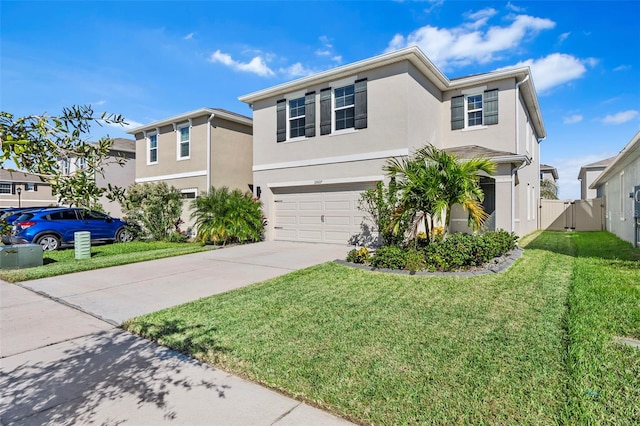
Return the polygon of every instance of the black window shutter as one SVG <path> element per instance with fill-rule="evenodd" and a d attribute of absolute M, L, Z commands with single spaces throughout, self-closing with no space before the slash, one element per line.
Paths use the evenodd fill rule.
<path fill-rule="evenodd" d="M 277 101 L 276 114 L 277 112 L 277 142 L 281 142 L 286 140 L 286 99 L 281 100 Z"/>
<path fill-rule="evenodd" d="M 33 185 L 34 191 L 37 191 L 38 189 L 38 185 L 36 184 Z"/>
<path fill-rule="evenodd" d="M 305 94 L 305 137 L 314 137 L 316 133 L 315 124 L 315 91 Z"/>
<path fill-rule="evenodd" d="M 451 130 L 464 129 L 464 96 L 457 96 L 451 98 Z"/>
<path fill-rule="evenodd" d="M 485 91 L 483 98 L 483 105 L 484 125 L 491 125 L 498 124 L 498 88 L 493 90 Z"/>
<path fill-rule="evenodd" d="M 367 128 L 367 78 L 364 79 L 356 80 L 354 89 L 355 95 L 355 122 L 354 129 L 362 129 Z"/>
<path fill-rule="evenodd" d="M 15 195 L 16 193 L 16 185 L 17 184 L 13 183 L 11 185 L 11 194 Z"/>
<path fill-rule="evenodd" d="M 331 134 L 331 116 L 332 112 L 331 101 L 331 88 L 321 89 L 320 96 L 320 134 L 322 135 Z"/>

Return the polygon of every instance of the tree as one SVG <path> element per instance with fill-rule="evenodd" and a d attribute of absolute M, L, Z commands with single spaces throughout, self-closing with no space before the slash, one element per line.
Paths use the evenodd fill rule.
<path fill-rule="evenodd" d="M 383 244 L 388 245 L 401 245 L 404 241 L 404 235 L 408 229 L 407 219 L 408 215 L 404 214 L 396 217 L 396 213 L 398 206 L 398 193 L 395 179 L 392 178 L 387 186 L 382 182 L 377 182 L 376 187 L 367 190 L 361 193 L 358 205 L 359 209 L 367 214 L 378 232 Z"/>
<path fill-rule="evenodd" d="M 544 179 L 540 181 L 540 197 L 544 199 L 553 199 L 558 200 L 558 186 L 556 182 L 551 180 Z"/>
<path fill-rule="evenodd" d="M 106 191 L 111 199 L 123 196 L 120 188 L 110 186 L 103 188 L 97 186 L 95 178 L 97 174 L 103 175 L 105 166 L 111 163 L 124 164 L 124 158 L 108 157 L 113 141 L 107 137 L 93 143 L 88 141 L 92 123 L 101 126 L 105 124 L 127 125 L 122 115 L 104 113 L 98 116 L 90 106 L 72 106 L 63 110 L 61 115 L 55 116 L 44 114 L 15 118 L 13 114 L 6 112 L 0 112 L 0 138 L 2 149 L 0 160 L 0 166 L 4 167 L 7 162 L 12 161 L 19 170 L 35 174 L 43 181 L 50 183 L 52 192 L 63 204 L 92 207 Z M 68 171 L 62 164 L 71 161 L 77 162 L 83 166 Z"/>
<path fill-rule="evenodd" d="M 414 224 L 414 235 L 419 223 L 424 223 L 429 239 L 433 234 L 433 229 L 436 225 L 435 221 L 438 220 L 444 228 L 444 235 L 448 231 L 452 206 L 459 204 L 468 212 L 469 224 L 475 230 L 480 228 L 488 216 L 481 206 L 484 196 L 479 183 L 480 171 L 490 175 L 495 172 L 495 163 L 485 158 L 474 158 L 467 160 L 460 160 L 450 154 L 431 145 L 426 145 L 410 157 L 388 159 L 384 169 L 391 177 L 396 178 L 400 194 L 399 212 L 409 212 Z"/>
<path fill-rule="evenodd" d="M 121 203 L 127 222 L 139 228 L 144 237 L 156 240 L 165 240 L 169 238 L 172 232 L 177 231 L 182 211 L 182 194 L 175 187 L 170 187 L 164 182 L 133 184 L 126 190 L 126 196 Z"/>
<path fill-rule="evenodd" d="M 196 239 L 205 243 L 211 242 L 217 244 L 256 242 L 262 239 L 265 224 L 260 201 L 253 199 L 251 193 L 243 193 L 237 189 L 231 191 L 226 187 L 217 188 L 211 187 L 209 193 L 197 198 L 191 202 L 193 211 L 191 218 L 195 220 L 197 231 Z"/>

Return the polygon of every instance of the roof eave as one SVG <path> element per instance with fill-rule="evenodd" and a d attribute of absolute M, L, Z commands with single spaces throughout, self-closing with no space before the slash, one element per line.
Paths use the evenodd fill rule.
<path fill-rule="evenodd" d="M 596 189 L 605 179 L 609 177 L 613 174 L 616 167 L 625 159 L 637 151 L 640 155 L 640 131 L 638 131 L 631 140 L 620 152 L 615 158 L 594 180 L 589 187 L 591 189 Z"/>
<path fill-rule="evenodd" d="M 313 85 L 340 79 L 355 74 L 405 60 L 407 60 L 417 67 L 434 82 L 440 90 L 446 90 L 450 83 L 449 79 L 426 57 L 418 47 L 411 46 L 406 48 L 383 54 L 305 77 L 251 93 L 238 97 L 240 101 L 248 104 L 252 104 L 260 100 L 274 96 L 295 91 Z"/>
<path fill-rule="evenodd" d="M 193 118 L 208 114 L 215 114 L 215 116 L 239 123 L 248 125 L 252 125 L 252 119 L 234 114 L 229 114 L 223 111 L 213 108 L 201 108 L 196 110 L 181 114 L 161 120 L 129 130 L 126 133 L 133 135 L 138 133 L 187 120 Z"/>

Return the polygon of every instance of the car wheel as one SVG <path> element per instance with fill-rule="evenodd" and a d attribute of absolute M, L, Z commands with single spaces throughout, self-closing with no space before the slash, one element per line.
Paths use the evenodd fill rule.
<path fill-rule="evenodd" d="M 133 236 L 131 232 L 125 228 L 122 228 L 118 230 L 116 234 L 115 241 L 121 243 L 125 242 L 129 242 L 133 240 Z"/>
<path fill-rule="evenodd" d="M 50 234 L 41 236 L 36 243 L 41 245 L 44 251 L 53 251 L 57 250 L 60 246 L 60 240 L 57 236 Z"/>

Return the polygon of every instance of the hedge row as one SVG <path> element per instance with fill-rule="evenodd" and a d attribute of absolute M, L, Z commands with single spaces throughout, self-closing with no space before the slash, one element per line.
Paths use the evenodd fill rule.
<path fill-rule="evenodd" d="M 449 235 L 445 240 L 432 243 L 422 248 L 406 248 L 395 246 L 383 246 L 377 249 L 372 257 L 366 248 L 356 249 L 349 252 L 346 260 L 355 263 L 368 264 L 377 268 L 402 269 L 414 271 L 422 270 L 433 271 L 448 271 L 463 270 L 482 265 L 513 250 L 516 245 L 517 237 L 514 233 L 510 233 L 501 230 L 489 232 L 479 235 L 474 235 L 459 233 Z"/>

